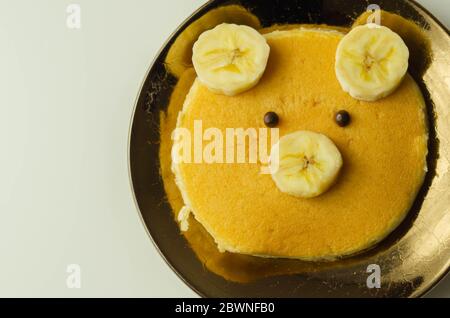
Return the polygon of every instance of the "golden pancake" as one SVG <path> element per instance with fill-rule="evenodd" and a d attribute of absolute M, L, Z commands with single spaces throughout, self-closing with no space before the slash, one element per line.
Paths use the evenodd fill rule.
<path fill-rule="evenodd" d="M 225 137 L 226 128 L 264 128 L 263 115 L 269 111 L 275 111 L 280 117 L 280 137 L 299 130 L 309 130 L 324 134 L 334 142 L 342 154 L 344 166 L 336 183 L 331 189 L 317 198 L 303 199 L 280 192 L 269 174 L 261 174 L 261 164 L 243 163 L 228 164 L 186 163 L 173 164 L 173 168 L 185 203 L 191 209 L 194 216 L 212 236 L 222 251 L 268 257 L 296 258 L 306 260 L 331 259 L 360 252 L 370 247 L 384 238 L 397 227 L 407 214 L 422 184 L 426 173 L 427 129 L 424 101 L 419 88 L 409 75 L 393 94 L 376 102 L 363 102 L 352 98 L 341 89 L 334 71 L 334 59 L 337 46 L 344 34 L 334 31 L 296 29 L 272 32 L 266 35 L 271 51 L 267 69 L 259 84 L 249 91 L 233 97 L 214 94 L 196 80 L 184 105 L 177 125 L 194 133 L 194 121 L 201 120 L 203 129 L 219 128 Z M 337 126 L 333 115 L 340 110 L 347 110 L 352 116 L 352 123 L 344 128 Z"/>

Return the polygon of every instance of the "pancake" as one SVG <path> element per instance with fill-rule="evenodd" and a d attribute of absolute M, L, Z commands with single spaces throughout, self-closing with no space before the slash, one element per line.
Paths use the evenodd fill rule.
<path fill-rule="evenodd" d="M 231 97 L 212 93 L 196 79 L 193 84 L 178 118 L 177 128 L 184 128 L 193 133 L 195 120 L 202 120 L 203 130 L 211 127 L 220 129 L 225 136 L 226 128 L 264 128 L 263 115 L 269 111 L 277 112 L 281 119 L 279 126 L 281 136 L 300 130 L 309 130 L 325 134 L 337 145 L 344 159 L 344 167 L 335 185 L 326 193 L 312 199 L 302 199 L 280 192 L 270 175 L 260 174 L 261 163 L 210 164 L 204 163 L 173 163 L 172 169 L 186 206 L 214 239 L 220 250 L 248 255 L 315 260 L 332 259 L 357 253 L 371 247 L 392 232 L 406 216 L 423 182 L 426 172 L 427 143 L 428 139 L 424 100 L 417 85 L 408 74 L 393 95 L 375 102 L 363 102 L 352 98 L 341 89 L 334 72 L 334 59 L 337 46 L 344 34 L 336 31 L 296 29 L 284 31 L 276 31 L 265 35 L 271 48 L 271 52 L 266 72 L 257 86 L 247 92 Z M 343 129 L 334 123 L 334 114 L 343 108 L 352 115 L 352 124 Z"/>

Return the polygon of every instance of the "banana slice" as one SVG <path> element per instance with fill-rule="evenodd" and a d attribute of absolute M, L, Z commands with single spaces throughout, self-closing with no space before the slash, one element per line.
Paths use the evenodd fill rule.
<path fill-rule="evenodd" d="M 342 39 L 337 48 L 335 69 L 337 78 L 341 85 L 344 91 L 348 92 L 354 98 L 365 101 L 374 101 L 387 96 L 393 92 L 401 82 L 405 75 L 408 68 L 409 50 L 400 36 L 386 27 L 373 24 L 366 24 L 366 25 L 355 27 Z"/>
<path fill-rule="evenodd" d="M 271 151 L 270 171 L 273 179 L 280 191 L 295 196 L 303 198 L 310 198 L 318 196 L 327 191 L 335 181 L 343 164 L 342 157 L 338 149 L 335 145 L 327 136 L 317 133 L 309 131 L 297 131 L 281 138 L 278 143 L 274 145 Z"/>
<path fill-rule="evenodd" d="M 214 92 L 231 96 L 241 93 L 255 86 L 263 75 L 268 61 L 270 50 L 265 38 L 253 28 L 244 25 L 226 24 L 225 23 L 203 33 L 193 47 L 193 63 L 199 79 L 207 87 Z"/>
<path fill-rule="evenodd" d="M 171 46 L 168 52 L 164 63 L 167 69 L 170 73 L 178 78 L 180 78 L 184 71 L 192 67 L 192 49 L 195 42 L 202 33 L 222 23 L 233 23 L 241 25 L 247 25 L 256 29 L 261 29 L 261 24 L 258 18 L 241 5 L 231 4 L 233 5 L 222 6 L 207 12 L 201 17 L 193 22 L 179 35 Z"/>

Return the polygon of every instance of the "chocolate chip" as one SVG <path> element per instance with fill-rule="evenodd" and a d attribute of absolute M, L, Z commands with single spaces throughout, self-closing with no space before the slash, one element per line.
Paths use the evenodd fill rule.
<path fill-rule="evenodd" d="M 273 128 L 277 126 L 279 122 L 279 116 L 274 112 L 269 112 L 265 114 L 264 118 L 264 122 L 267 127 Z"/>
<path fill-rule="evenodd" d="M 346 111 L 344 110 L 340 110 L 342 111 L 337 112 L 335 116 L 335 120 L 337 124 L 341 127 L 344 127 L 349 125 L 351 120 L 350 114 Z"/>

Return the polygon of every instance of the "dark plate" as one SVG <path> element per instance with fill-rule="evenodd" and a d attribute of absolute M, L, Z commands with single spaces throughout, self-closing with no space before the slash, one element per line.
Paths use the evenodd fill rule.
<path fill-rule="evenodd" d="M 169 204 L 164 200 L 165 194 L 159 171 L 159 113 L 167 107 L 169 98 L 177 79 L 166 72 L 164 61 L 171 45 L 186 27 L 209 11 L 219 6 L 237 3 L 248 9 L 259 18 L 263 26 L 269 26 L 275 23 L 307 23 L 335 25 L 349 27 L 358 15 L 365 11 L 370 2 L 355 0 L 275 0 L 269 1 L 247 0 L 236 1 L 214 0 L 206 4 L 185 21 L 168 41 L 152 64 L 141 89 L 136 105 L 131 126 L 129 145 L 129 166 L 132 185 L 137 205 L 148 232 L 161 254 L 174 271 L 198 294 L 209 297 L 414 297 L 421 296 L 439 281 L 449 269 L 450 261 L 450 141 L 450 108 L 448 104 L 450 97 L 450 64 L 448 58 L 450 51 L 450 38 L 447 30 L 429 13 L 413 1 L 403 0 L 369 1 L 381 6 L 384 10 L 396 13 L 419 24 L 431 41 L 431 49 L 433 56 L 427 69 L 417 70 L 413 74 L 427 100 L 431 128 L 430 151 L 428 161 L 430 172 L 409 216 L 393 234 L 375 248 L 358 256 L 332 263 L 314 263 L 309 265 L 314 269 L 297 274 L 272 276 L 243 283 L 229 281 L 207 270 L 196 256 L 179 230 Z M 366 284 L 368 275 L 367 268 L 369 264 L 379 264 L 382 270 L 382 285 L 380 289 L 369 289 Z"/>

